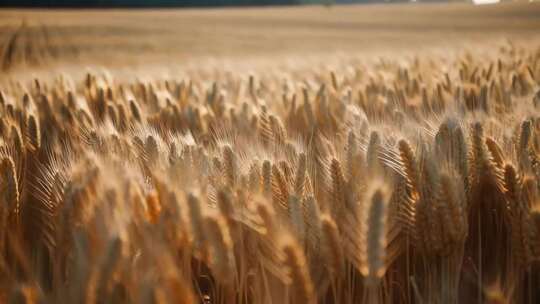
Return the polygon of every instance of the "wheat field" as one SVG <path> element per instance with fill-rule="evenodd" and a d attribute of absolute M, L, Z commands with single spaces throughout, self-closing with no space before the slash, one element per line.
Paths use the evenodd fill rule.
<path fill-rule="evenodd" d="M 197 303 L 214 304 L 415 303 L 538 303 L 540 299 L 540 31 L 540 4 L 511 3 L 479 7 L 457 4 L 441 4 L 165 10 L 0 10 L 0 303 Z"/>

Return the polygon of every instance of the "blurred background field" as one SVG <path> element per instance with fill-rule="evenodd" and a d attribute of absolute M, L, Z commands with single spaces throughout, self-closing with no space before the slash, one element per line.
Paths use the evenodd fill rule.
<path fill-rule="evenodd" d="M 127 66 L 189 64 L 209 60 L 244 62 L 264 60 L 273 64 L 283 60 L 324 56 L 328 58 L 341 54 L 382 56 L 431 51 L 445 54 L 453 50 L 488 50 L 508 42 L 535 44 L 540 34 L 540 3 L 503 3 L 496 5 L 475 6 L 469 3 L 389 4 L 318 6 L 191 9 L 95 9 L 87 10 L 65 9 L 52 10 L 40 9 L 0 9 L 0 40 L 2 67 L 4 71 L 21 71 L 26 66 L 39 67 L 63 64 L 80 64 L 105 65 L 109 68 Z"/>

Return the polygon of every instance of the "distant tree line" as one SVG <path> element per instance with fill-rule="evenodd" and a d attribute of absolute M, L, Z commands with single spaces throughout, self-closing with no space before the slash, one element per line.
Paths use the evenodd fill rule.
<path fill-rule="evenodd" d="M 197 7 L 220 6 L 247 6 L 301 4 L 301 0 L 0 0 L 0 6 L 8 7 L 77 7 L 126 7 Z"/>
<path fill-rule="evenodd" d="M 199 7 L 222 6 L 259 6 L 282 5 L 317 4 L 346 3 L 361 3 L 376 2 L 373 0 L 0 0 L 0 7 L 69 7 L 80 8 L 87 7 L 91 8 L 104 7 Z"/>

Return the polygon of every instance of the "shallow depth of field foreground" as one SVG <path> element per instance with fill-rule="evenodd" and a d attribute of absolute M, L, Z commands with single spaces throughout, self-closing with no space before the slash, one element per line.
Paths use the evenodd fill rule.
<path fill-rule="evenodd" d="M 210 303 L 214 304 L 415 303 L 540 303 L 540 32 L 540 4 L 520 4 L 480 7 L 464 4 L 410 5 L 159 11 L 43 11 L 0 10 L 0 109 L 0 303 Z"/>

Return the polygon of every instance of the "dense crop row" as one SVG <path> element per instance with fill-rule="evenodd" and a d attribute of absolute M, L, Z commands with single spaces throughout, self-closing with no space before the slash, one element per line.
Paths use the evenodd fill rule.
<path fill-rule="evenodd" d="M 306 69 L 300 72 L 213 75 L 193 73 L 190 78 L 131 82 L 118 81 L 106 75 L 90 74 L 80 81 L 66 77 L 38 79 L 30 83 L 5 83 L 0 94 L 0 302 L 27 303 L 492 303 L 538 303 L 539 297 L 540 217 L 540 90 L 540 50 L 503 46 L 494 60 L 472 55 L 443 59 L 415 58 L 404 63 L 385 60 L 372 64 L 342 63 L 330 69 Z"/>

